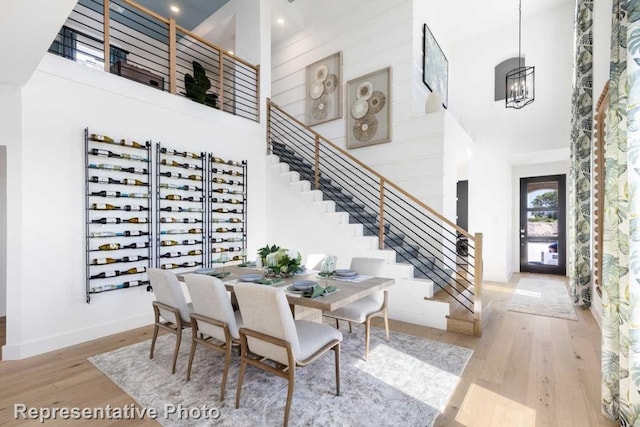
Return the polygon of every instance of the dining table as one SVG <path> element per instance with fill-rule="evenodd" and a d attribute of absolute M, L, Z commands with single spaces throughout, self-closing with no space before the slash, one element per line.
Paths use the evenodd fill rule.
<path fill-rule="evenodd" d="M 339 308 L 388 288 L 394 285 L 394 279 L 389 278 L 361 276 L 351 277 L 339 277 L 332 275 L 325 277 L 320 276 L 318 272 L 310 270 L 285 278 L 273 278 L 265 285 L 283 289 L 288 301 L 295 319 L 322 322 L 322 311 L 334 311 Z M 263 275 L 263 270 L 249 267 L 230 266 L 216 269 L 216 273 L 224 271 L 225 277 L 220 278 L 225 284 L 226 289 L 233 294 L 233 287 L 250 275 Z M 315 298 L 306 297 L 303 293 L 292 290 L 291 286 L 295 281 L 308 280 L 317 282 L 319 286 L 327 288 L 332 287 L 336 289 L 332 292 Z M 184 281 L 185 272 L 177 275 L 179 280 Z"/>

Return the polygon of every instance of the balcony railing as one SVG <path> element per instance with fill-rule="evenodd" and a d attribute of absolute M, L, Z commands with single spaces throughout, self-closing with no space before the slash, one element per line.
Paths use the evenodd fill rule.
<path fill-rule="evenodd" d="M 53 53 L 170 93 L 186 97 L 214 108 L 255 121 L 259 121 L 259 67 L 231 54 L 205 39 L 176 24 L 174 18 L 165 18 L 152 11 L 129 0 L 79 0 L 77 4 L 49 49 Z"/>

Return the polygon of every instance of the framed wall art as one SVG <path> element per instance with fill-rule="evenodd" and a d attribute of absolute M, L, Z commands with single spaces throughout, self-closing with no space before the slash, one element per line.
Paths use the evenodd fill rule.
<path fill-rule="evenodd" d="M 391 66 L 351 80 L 347 84 L 347 117 L 346 124 L 347 128 L 346 137 L 347 148 L 357 148 L 391 141 Z"/>
<path fill-rule="evenodd" d="M 315 125 L 337 119 L 342 118 L 342 52 L 338 52 L 306 67 L 306 121 L 309 126 Z"/>
<path fill-rule="evenodd" d="M 448 61 L 440 46 L 426 24 L 423 24 L 423 81 L 430 91 L 437 93 L 441 96 L 444 109 L 448 107 Z"/>

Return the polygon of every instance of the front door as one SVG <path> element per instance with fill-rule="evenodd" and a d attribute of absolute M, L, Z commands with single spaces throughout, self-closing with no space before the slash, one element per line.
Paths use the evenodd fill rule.
<path fill-rule="evenodd" d="M 520 272 L 566 275 L 565 208 L 566 194 L 565 175 L 520 178 Z"/>

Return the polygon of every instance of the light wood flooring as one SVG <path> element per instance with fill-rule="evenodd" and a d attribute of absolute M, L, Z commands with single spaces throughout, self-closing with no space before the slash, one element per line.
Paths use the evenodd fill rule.
<path fill-rule="evenodd" d="M 507 284 L 485 283 L 484 295 L 492 301 L 492 314 L 481 338 L 468 336 L 392 321 L 391 328 L 396 331 L 472 348 L 474 353 L 445 411 L 436 422 L 436 426 L 489 426 L 493 427 L 546 426 L 615 426 L 600 415 L 600 330 L 588 309 L 577 309 L 579 322 L 505 311 L 520 275 Z M 35 407 L 86 407 L 123 406 L 135 402 L 87 361 L 87 357 L 151 338 L 151 327 L 145 327 L 24 360 L 0 362 L 0 425 L 26 425 L 26 421 L 16 422 L 13 418 L 13 403 L 23 403 Z M 76 425 L 109 426 L 116 421 L 83 421 Z M 125 422 L 127 426 L 158 425 L 150 419 Z"/>
<path fill-rule="evenodd" d="M 6 317 L 0 317 L 0 360 L 2 360 L 2 346 L 4 346 L 6 342 Z"/>

